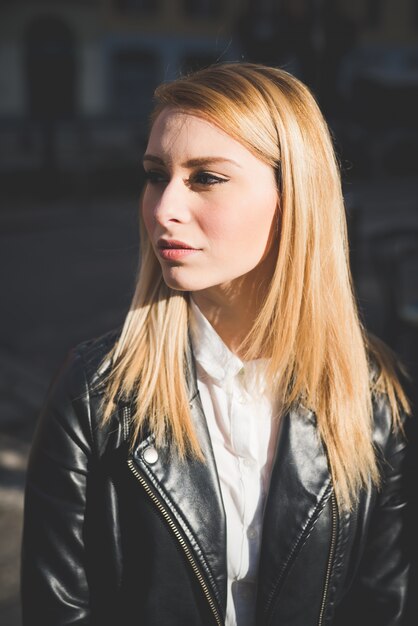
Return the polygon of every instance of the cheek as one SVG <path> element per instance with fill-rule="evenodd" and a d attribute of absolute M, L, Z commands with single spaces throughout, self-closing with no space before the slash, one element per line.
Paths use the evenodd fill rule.
<path fill-rule="evenodd" d="M 152 232 L 154 224 L 154 215 L 151 202 L 150 204 L 149 194 L 145 191 L 142 197 L 142 200 L 140 204 L 140 210 L 145 227 L 149 235 Z"/>
<path fill-rule="evenodd" d="M 250 250 L 255 247 L 264 246 L 271 237 L 272 229 L 275 225 L 277 206 L 277 197 L 273 195 L 266 196 L 261 197 L 257 196 L 250 197 L 244 202 L 232 202 L 221 211 L 204 218 L 204 229 L 209 236 L 220 245 L 228 244 L 228 250 L 244 245 Z"/>

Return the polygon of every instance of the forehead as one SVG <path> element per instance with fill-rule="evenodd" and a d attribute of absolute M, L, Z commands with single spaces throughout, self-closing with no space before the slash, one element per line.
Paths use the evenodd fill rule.
<path fill-rule="evenodd" d="M 198 153 L 204 152 L 208 155 L 212 153 L 227 152 L 229 156 L 247 153 L 251 154 L 244 146 L 217 126 L 202 117 L 173 108 L 166 108 L 157 117 L 151 129 L 148 143 L 147 152 L 162 154 L 186 153 L 193 157 Z"/>

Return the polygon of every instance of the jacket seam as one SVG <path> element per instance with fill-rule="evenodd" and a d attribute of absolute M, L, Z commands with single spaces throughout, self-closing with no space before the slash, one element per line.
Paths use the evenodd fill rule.
<path fill-rule="evenodd" d="M 272 612 L 279 598 L 283 588 L 282 583 L 287 572 L 289 571 L 296 559 L 300 550 L 309 538 L 313 530 L 333 491 L 332 480 L 329 479 L 322 497 L 312 514 L 308 519 L 304 527 L 299 534 L 295 541 L 287 559 L 283 565 L 274 588 L 274 594 L 276 593 L 276 589 L 279 589 L 273 603 L 273 599 L 270 608 Z"/>
<path fill-rule="evenodd" d="M 346 513 L 343 518 L 340 514 L 338 517 L 338 530 L 331 574 L 329 582 L 329 591 L 327 599 L 327 605 L 324 614 L 325 623 L 331 623 L 330 620 L 335 609 L 335 595 L 338 585 L 345 570 L 344 561 L 346 557 L 346 547 L 350 533 L 350 529 L 353 519 L 353 512 L 349 513 Z"/>
<path fill-rule="evenodd" d="M 81 361 L 84 381 L 86 394 L 86 405 L 89 428 L 92 444 L 92 449 L 97 459 L 97 453 L 98 453 L 93 431 L 92 419 L 91 412 L 92 408 L 91 403 L 91 392 L 87 376 L 86 369 L 86 363 L 83 355 L 80 350 L 77 354 Z"/>

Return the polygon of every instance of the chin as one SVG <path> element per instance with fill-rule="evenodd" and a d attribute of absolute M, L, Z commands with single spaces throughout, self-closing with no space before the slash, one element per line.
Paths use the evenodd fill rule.
<path fill-rule="evenodd" d="M 175 275 L 171 272 L 163 272 L 163 277 L 164 281 L 168 287 L 174 290 L 191 292 L 195 291 L 199 291 L 206 288 L 213 286 L 212 282 L 201 281 L 201 277 L 197 278 L 182 276 Z"/>

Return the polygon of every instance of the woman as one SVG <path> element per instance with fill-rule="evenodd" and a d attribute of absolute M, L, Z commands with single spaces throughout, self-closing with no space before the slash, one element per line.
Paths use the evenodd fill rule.
<path fill-rule="evenodd" d="M 34 439 L 28 471 L 22 561 L 23 624 L 124 624 L 130 622 L 151 626 L 216 624 L 300 626 L 358 624 L 399 625 L 404 612 L 408 566 L 404 543 L 403 461 L 406 452 L 401 422 L 409 407 L 390 360 L 362 330 L 354 303 L 347 260 L 347 243 L 340 179 L 327 127 L 309 90 L 285 71 L 252 64 L 217 65 L 158 88 L 144 165 L 147 181 L 141 201 L 141 264 L 135 293 L 122 330 L 83 344 L 73 350 L 51 389 Z"/>

